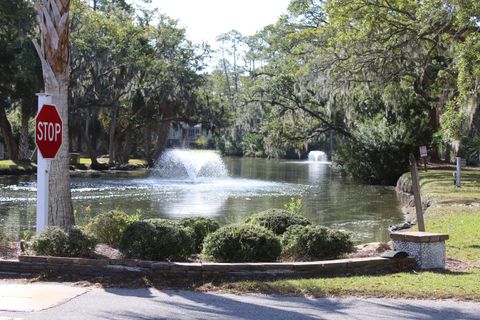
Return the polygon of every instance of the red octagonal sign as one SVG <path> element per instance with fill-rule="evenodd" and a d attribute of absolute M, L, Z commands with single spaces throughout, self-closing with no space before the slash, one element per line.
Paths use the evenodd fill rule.
<path fill-rule="evenodd" d="M 55 158 L 56 155 L 62 143 L 62 121 L 55 105 L 48 104 L 44 104 L 37 115 L 35 123 L 35 140 L 39 151 L 44 158 Z"/>

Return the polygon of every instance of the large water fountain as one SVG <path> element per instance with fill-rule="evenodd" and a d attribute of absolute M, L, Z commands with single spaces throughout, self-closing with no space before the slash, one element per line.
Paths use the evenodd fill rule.
<path fill-rule="evenodd" d="M 328 160 L 328 158 L 325 152 L 321 151 L 310 151 L 308 155 L 308 160 L 314 162 L 327 162 Z"/>
<path fill-rule="evenodd" d="M 193 182 L 197 182 L 199 178 L 224 178 L 228 176 L 228 174 L 223 161 L 219 155 L 215 152 L 209 151 L 197 151 L 174 149 L 165 152 L 156 163 L 153 175 L 157 177 L 173 179 L 188 179 Z"/>

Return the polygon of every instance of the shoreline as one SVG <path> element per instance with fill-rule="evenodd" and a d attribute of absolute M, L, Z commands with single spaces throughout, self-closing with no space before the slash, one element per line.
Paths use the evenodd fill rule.
<path fill-rule="evenodd" d="M 409 226 L 401 229 L 409 229 L 414 226 L 417 222 L 413 191 L 412 186 L 411 177 L 409 172 L 402 174 L 397 181 L 395 191 L 401 203 L 401 210 L 404 216 L 404 223 L 401 225 L 404 226 L 409 225 Z M 423 198 L 422 196 L 422 203 L 423 213 L 426 214 L 427 210 L 431 207 L 432 203 L 431 199 Z"/>

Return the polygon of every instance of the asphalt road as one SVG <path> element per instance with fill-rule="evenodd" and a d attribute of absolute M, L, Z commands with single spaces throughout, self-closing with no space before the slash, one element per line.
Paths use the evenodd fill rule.
<path fill-rule="evenodd" d="M 443 320 L 460 319 L 480 319 L 480 304 L 474 303 L 450 301 L 400 300 L 346 298 L 348 299 L 318 299 L 283 297 L 259 295 L 238 295 L 165 290 L 160 291 L 153 289 L 107 289 L 91 288 L 86 292 L 64 303 L 45 310 L 34 312 L 0 312 L 0 320 L 13 319 L 108 319 L 116 320 L 123 319 L 268 319 L 276 320 L 287 319 L 421 319 Z"/>

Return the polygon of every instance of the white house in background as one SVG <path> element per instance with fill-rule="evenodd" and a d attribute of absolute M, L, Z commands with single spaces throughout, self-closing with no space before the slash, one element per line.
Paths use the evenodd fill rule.
<path fill-rule="evenodd" d="M 2 141 L 0 141 L 0 160 L 6 159 L 5 158 L 5 147 Z"/>
<path fill-rule="evenodd" d="M 209 145 L 212 139 L 212 134 L 210 130 L 202 126 L 202 124 L 191 126 L 183 122 L 179 123 L 172 123 L 170 127 L 168 136 L 167 141 L 167 147 L 184 147 L 193 148 L 197 147 L 197 142 L 200 137 L 204 137 Z"/>

